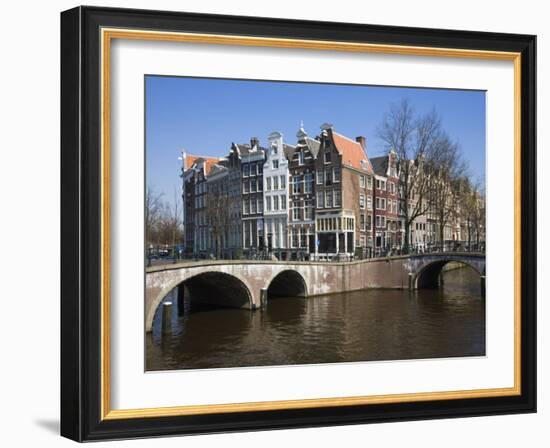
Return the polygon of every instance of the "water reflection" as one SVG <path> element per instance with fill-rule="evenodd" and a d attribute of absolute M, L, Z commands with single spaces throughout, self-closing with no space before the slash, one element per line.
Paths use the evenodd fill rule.
<path fill-rule="evenodd" d="M 186 302 L 184 313 L 178 312 L 175 294 L 166 298 L 176 305 L 172 318 L 172 334 L 161 335 L 161 312 L 155 317 L 153 332 L 146 337 L 147 370 L 162 370 L 323 363 L 485 355 L 485 302 L 480 293 L 479 275 L 469 268 L 462 268 L 444 273 L 444 286 L 438 290 L 419 290 L 413 293 L 401 290 L 366 290 L 312 298 L 288 297 L 272 299 L 264 311 L 252 311 L 236 309 L 199 308 Z"/>

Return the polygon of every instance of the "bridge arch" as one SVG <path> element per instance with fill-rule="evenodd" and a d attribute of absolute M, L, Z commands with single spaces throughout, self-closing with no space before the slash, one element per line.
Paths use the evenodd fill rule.
<path fill-rule="evenodd" d="M 251 288 L 245 280 L 239 276 L 219 271 L 206 271 L 208 272 L 190 273 L 167 283 L 164 287 L 151 301 L 146 312 L 146 331 L 151 331 L 155 315 L 161 303 L 164 299 L 174 288 L 185 287 L 189 290 L 191 296 L 191 300 L 202 303 L 234 308 L 246 308 L 251 309 L 255 308 L 254 299 L 251 292 Z"/>
<path fill-rule="evenodd" d="M 436 260 L 430 261 L 420 266 L 413 278 L 414 289 L 437 289 L 440 285 L 440 277 L 443 267 L 449 263 L 452 262 L 458 263 L 471 268 L 481 276 L 485 276 L 484 265 L 482 266 L 467 259 L 444 258 Z"/>
<path fill-rule="evenodd" d="M 289 296 L 307 297 L 308 293 L 307 288 L 307 284 L 303 276 L 298 271 L 291 269 L 284 269 L 275 275 L 268 284 L 267 293 L 268 297 L 291 297 Z"/>

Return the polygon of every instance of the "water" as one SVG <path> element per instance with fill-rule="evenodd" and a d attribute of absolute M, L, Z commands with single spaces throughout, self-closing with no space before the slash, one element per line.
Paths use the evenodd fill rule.
<path fill-rule="evenodd" d="M 437 290 L 419 290 L 413 293 L 401 290 L 366 290 L 333 295 L 307 298 L 292 297 L 271 299 L 266 309 L 254 311 L 235 309 L 204 309 L 185 313 L 180 317 L 175 309 L 172 320 L 172 335 L 161 335 L 161 312 L 155 318 L 152 333 L 146 335 L 146 358 L 147 370 L 189 369 L 300 364 L 474 356 L 485 356 L 485 299 L 481 297 L 479 275 L 469 268 L 462 268 L 444 273 L 444 286 Z M 177 305 L 177 300 L 170 296 L 166 299 Z"/>

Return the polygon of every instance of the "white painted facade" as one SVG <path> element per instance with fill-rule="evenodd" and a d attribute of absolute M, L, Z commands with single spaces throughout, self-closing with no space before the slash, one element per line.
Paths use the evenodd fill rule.
<path fill-rule="evenodd" d="M 271 249 L 283 249 L 288 247 L 288 209 L 289 197 L 288 193 L 289 185 L 289 178 L 288 161 L 285 157 L 283 143 L 283 135 L 279 132 L 273 132 L 268 137 L 269 142 L 263 171 L 264 181 L 264 219 L 266 246 Z"/>

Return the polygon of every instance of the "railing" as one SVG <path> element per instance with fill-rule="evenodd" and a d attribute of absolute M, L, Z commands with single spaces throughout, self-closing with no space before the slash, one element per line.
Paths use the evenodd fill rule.
<path fill-rule="evenodd" d="M 286 249 L 261 250 L 257 249 L 222 249 L 217 255 L 215 251 L 207 250 L 192 252 L 180 245 L 173 246 L 169 245 L 162 245 L 150 246 L 146 249 L 145 260 L 148 266 L 160 264 L 175 263 L 179 261 L 222 260 L 248 260 L 299 261 L 318 261 L 322 262 L 349 261 L 405 255 L 414 255 L 447 252 L 485 253 L 485 242 L 475 243 L 464 241 L 448 241 L 444 243 L 432 243 L 412 245 L 407 249 L 395 246 L 356 248 L 354 253 L 311 253 L 307 250 L 294 248 Z"/>

